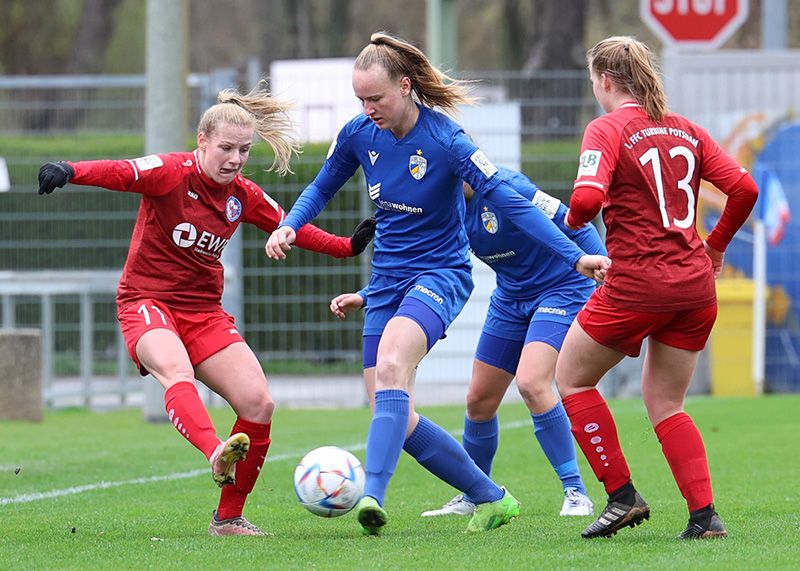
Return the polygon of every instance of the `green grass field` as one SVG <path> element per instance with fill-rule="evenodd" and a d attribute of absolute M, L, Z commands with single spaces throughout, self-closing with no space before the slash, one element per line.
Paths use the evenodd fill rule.
<path fill-rule="evenodd" d="M 749 399 L 691 399 L 687 406 L 706 438 L 718 507 L 731 536 L 719 541 L 679 542 L 674 537 L 686 524 L 685 504 L 673 481 L 640 400 L 611 402 L 637 487 L 652 507 L 652 519 L 636 529 L 625 529 L 612 539 L 585 541 L 578 534 L 593 518 L 560 518 L 561 488 L 532 434 L 529 418 L 521 405 L 507 405 L 500 411 L 501 437 L 493 475 L 522 501 L 522 516 L 510 525 L 485 534 L 463 534 L 467 519 L 458 517 L 421 519 L 418 514 L 451 498 L 454 491 L 428 474 L 409 457 L 403 456 L 387 496 L 389 523 L 382 537 L 361 537 L 353 514 L 326 520 L 306 512 L 294 498 L 292 475 L 295 464 L 307 450 L 327 443 L 347 447 L 362 459 L 369 414 L 366 409 L 329 411 L 278 410 L 274 422 L 272 449 L 259 482 L 246 507 L 246 516 L 275 536 L 263 538 L 210 538 L 205 531 L 218 494 L 202 456 L 175 433 L 173 426 L 144 424 L 137 410 L 97 414 L 78 409 L 48 413 L 43 424 L 0 422 L 0 569 L 250 569 L 265 568 L 342 569 L 629 569 L 800 569 L 800 505 L 797 413 L 800 397 L 783 395 Z M 454 433 L 461 427 L 462 407 L 433 407 L 420 410 Z M 592 497 L 601 509 L 605 497 L 581 456 L 581 466 Z M 234 421 L 231 411 L 217 409 L 211 413 L 221 433 Z"/>

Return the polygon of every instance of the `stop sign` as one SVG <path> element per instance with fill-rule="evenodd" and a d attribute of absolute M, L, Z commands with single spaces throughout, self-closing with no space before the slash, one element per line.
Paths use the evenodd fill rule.
<path fill-rule="evenodd" d="M 640 17 L 659 37 L 665 44 L 678 47 L 717 48 L 728 39 L 746 19 L 748 14 L 749 0 L 640 0 Z"/>

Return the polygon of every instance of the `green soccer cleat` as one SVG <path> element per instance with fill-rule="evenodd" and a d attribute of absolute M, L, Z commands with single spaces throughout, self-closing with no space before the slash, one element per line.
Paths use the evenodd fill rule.
<path fill-rule="evenodd" d="M 473 532 L 488 531 L 499 527 L 508 523 L 520 514 L 520 503 L 503 487 L 504 494 L 503 497 L 497 501 L 478 504 L 472 517 L 467 527 L 467 532 Z"/>
<path fill-rule="evenodd" d="M 358 521 L 361 526 L 362 533 L 365 535 L 378 535 L 382 527 L 386 525 L 388 518 L 388 514 L 378 503 L 376 499 L 370 496 L 364 496 L 359 501 L 355 508 Z"/>

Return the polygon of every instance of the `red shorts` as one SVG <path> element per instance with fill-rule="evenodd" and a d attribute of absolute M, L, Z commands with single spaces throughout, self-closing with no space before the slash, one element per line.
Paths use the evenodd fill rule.
<path fill-rule="evenodd" d="M 235 326 L 234 318 L 221 308 L 211 312 L 191 312 L 172 309 L 162 302 L 152 299 L 142 299 L 118 308 L 118 318 L 129 355 L 143 376 L 149 374 L 139 361 L 136 352 L 136 345 L 143 334 L 153 329 L 167 329 L 174 332 L 183 342 L 193 366 L 235 342 L 244 341 Z"/>
<path fill-rule="evenodd" d="M 589 300 L 586 305 L 577 315 L 577 320 L 585 332 L 594 340 L 600 344 L 634 357 L 640 354 L 642 342 L 648 336 L 659 342 L 672 347 L 692 351 L 699 351 L 704 348 L 713 327 L 717 314 L 717 303 L 704 307 L 678 311 L 656 312 L 641 312 L 623 309 L 604 302 L 595 294 Z"/>

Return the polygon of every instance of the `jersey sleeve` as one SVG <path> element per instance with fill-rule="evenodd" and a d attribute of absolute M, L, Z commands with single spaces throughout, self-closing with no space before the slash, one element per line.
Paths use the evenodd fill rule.
<path fill-rule="evenodd" d="M 494 166 L 482 152 L 463 132 L 459 131 L 455 136 L 451 148 L 451 164 L 460 177 L 467 182 L 510 221 L 513 225 L 529 237 L 549 249 L 556 256 L 572 268 L 585 253 L 562 233 L 542 209 L 536 207 L 526 195 L 539 189 L 525 177 L 521 178 L 529 184 L 520 184 L 520 178 L 514 176 L 514 172 L 507 169 L 501 170 Z M 518 191 L 515 184 L 523 188 Z"/>
<path fill-rule="evenodd" d="M 366 309 L 367 308 L 368 298 L 368 286 L 365 286 L 355 293 L 361 297 L 363 302 L 362 309 Z"/>
<path fill-rule="evenodd" d="M 150 196 L 159 196 L 168 193 L 174 186 L 170 183 L 176 175 L 175 169 L 180 160 L 177 154 L 165 154 L 163 155 L 150 155 L 134 159 L 118 160 L 103 160 L 72 162 L 68 163 L 75 169 L 75 176 L 69 181 L 75 184 L 100 187 L 115 191 L 132 192 Z"/>
<path fill-rule="evenodd" d="M 726 190 L 736 186 L 740 179 L 747 174 L 747 170 L 739 165 L 710 135 L 706 130 L 698 126 L 699 135 L 703 148 L 703 154 L 700 163 L 700 177 L 713 184 L 723 192 L 727 194 Z"/>
<path fill-rule="evenodd" d="M 271 197 L 263 190 L 251 181 L 247 181 L 246 188 L 247 200 L 242 217 L 242 221 L 256 226 L 265 232 L 270 233 L 274 231 L 285 218 L 285 213 L 280 204 Z"/>
<path fill-rule="evenodd" d="M 703 146 L 703 153 L 700 169 L 700 177 L 711 183 L 727 195 L 727 200 L 722 213 L 717 223 L 707 238 L 707 243 L 713 248 L 723 253 L 735 234 L 748 218 L 758 198 L 758 189 L 755 182 L 746 170 L 742 167 L 729 155 L 722 148 L 704 129 L 698 127 Z"/>
<path fill-rule="evenodd" d="M 359 164 L 352 150 L 348 124 L 339 133 L 336 140 L 331 144 L 324 164 L 312 183 L 307 186 L 295 202 L 286 218 L 281 225 L 290 227 L 296 231 L 302 226 L 312 220 L 320 213 L 335 194 L 355 173 Z"/>
<path fill-rule="evenodd" d="M 243 217 L 244 221 L 255 225 L 265 232 L 270 233 L 276 229 L 285 218 L 285 214 L 282 207 L 264 191 L 258 188 L 251 181 L 247 204 Z M 306 224 L 297 231 L 295 245 L 301 248 L 339 258 L 349 257 L 353 255 L 352 246 L 350 237 L 344 237 L 331 234 L 311 224 Z"/>
<path fill-rule="evenodd" d="M 589 123 L 584 133 L 581 148 L 578 171 L 572 188 L 587 186 L 595 188 L 601 191 L 605 194 L 608 190 L 619 156 L 619 135 L 615 130 L 613 125 L 602 117 Z"/>
<path fill-rule="evenodd" d="M 597 188 L 588 186 L 580 186 L 575 188 L 570 199 L 569 211 L 566 222 L 571 226 L 576 227 L 580 227 L 584 225 L 594 218 L 599 212 L 602 207 L 605 197 L 604 192 Z"/>
<path fill-rule="evenodd" d="M 584 133 L 582 142 L 577 175 L 573 185 L 573 194 L 570 201 L 570 210 L 568 216 L 568 222 L 574 226 L 582 226 L 594 218 L 600 210 L 605 199 L 619 158 L 619 135 L 614 128 L 613 124 L 601 117 L 589 123 Z"/>
<path fill-rule="evenodd" d="M 312 224 L 305 224 L 298 230 L 294 244 L 295 245 L 304 249 L 328 255 L 337 258 L 344 258 L 353 256 L 351 237 L 345 237 L 331 234 Z"/>
<path fill-rule="evenodd" d="M 553 220 L 557 227 L 580 248 L 588 254 L 607 255 L 607 250 L 597 230 L 593 224 L 586 224 L 575 230 L 566 226 L 567 207 L 561 204 L 556 215 Z"/>
<path fill-rule="evenodd" d="M 452 136 L 448 144 L 448 155 L 451 171 L 457 176 L 469 184 L 475 191 L 482 192 L 490 190 L 505 178 L 503 173 L 488 159 L 481 149 L 474 144 L 462 130 L 457 130 Z"/>
<path fill-rule="evenodd" d="M 561 232 L 574 242 L 580 249 L 589 254 L 607 255 L 607 251 L 595 227 L 591 223 L 576 230 L 570 228 L 564 223 L 568 209 L 559 199 L 548 194 L 541 189 L 524 174 L 500 167 L 499 172 L 505 175 L 516 191 L 529 200 L 551 220 Z"/>

